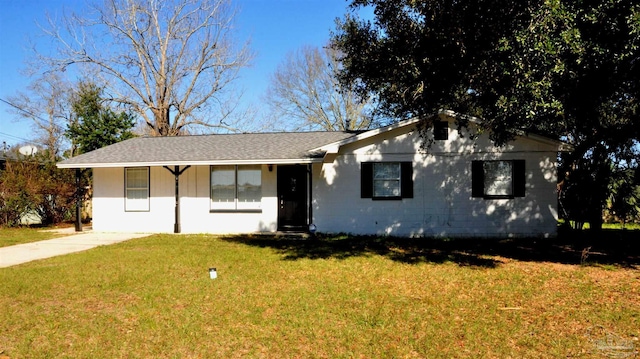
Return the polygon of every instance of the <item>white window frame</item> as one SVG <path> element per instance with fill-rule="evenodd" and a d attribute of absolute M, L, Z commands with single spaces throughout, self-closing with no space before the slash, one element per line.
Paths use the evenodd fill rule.
<path fill-rule="evenodd" d="M 261 212 L 262 208 L 262 165 L 212 165 L 210 168 L 210 212 Z M 232 196 L 226 196 L 218 201 L 214 193 L 216 189 L 215 179 L 225 180 L 225 185 L 232 187 Z M 253 192 L 259 192 L 259 196 L 255 196 L 253 199 L 243 200 L 243 194 L 246 189 L 253 187 Z M 220 171 L 220 176 L 222 171 L 232 171 L 232 179 L 228 176 L 220 177 L 213 173 L 217 170 Z M 245 174 L 249 174 L 248 180 L 245 184 L 239 183 Z M 254 172 L 253 176 L 249 175 L 250 170 Z M 257 177 L 255 172 L 260 173 Z M 250 183 L 252 179 L 255 183 Z M 256 179 L 260 182 L 256 183 Z"/>
<path fill-rule="evenodd" d="M 484 197 L 513 197 L 514 193 L 514 178 L 513 161 L 505 160 L 500 161 L 496 160 L 496 161 L 483 161 L 484 181 Z"/>
<path fill-rule="evenodd" d="M 150 167 L 126 167 L 124 170 L 124 202 L 126 212 L 146 212 L 150 211 Z M 136 183 L 129 183 L 130 176 L 133 177 L 135 172 L 142 173 L 143 177 L 139 175 L 137 179 L 144 181 Z M 133 193 L 145 193 L 141 198 L 134 198 Z"/>
<path fill-rule="evenodd" d="M 400 162 L 375 162 L 373 165 L 373 198 L 400 198 L 402 194 L 402 171 Z M 378 176 L 376 171 L 382 171 L 382 167 L 389 167 L 392 166 L 397 167 L 397 176 L 389 176 L 385 177 L 384 172 Z M 382 189 L 391 189 L 385 193 Z"/>

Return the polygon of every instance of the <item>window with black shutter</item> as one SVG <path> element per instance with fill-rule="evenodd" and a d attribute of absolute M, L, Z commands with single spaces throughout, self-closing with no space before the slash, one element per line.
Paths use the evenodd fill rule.
<path fill-rule="evenodd" d="M 480 197 L 488 199 L 499 199 L 521 197 L 525 196 L 525 160 L 496 160 L 494 161 L 472 161 L 472 197 Z"/>
<path fill-rule="evenodd" d="M 411 162 L 363 162 L 361 165 L 361 198 L 371 198 L 375 200 L 397 200 L 405 198 L 413 198 L 413 168 Z"/>

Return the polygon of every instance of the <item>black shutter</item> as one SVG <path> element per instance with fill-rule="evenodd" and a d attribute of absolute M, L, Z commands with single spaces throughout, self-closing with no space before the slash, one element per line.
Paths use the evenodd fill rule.
<path fill-rule="evenodd" d="M 361 165 L 361 198 L 373 198 L 373 162 L 362 162 Z"/>
<path fill-rule="evenodd" d="M 401 198 L 413 198 L 413 179 L 412 162 L 401 162 Z"/>
<path fill-rule="evenodd" d="M 471 167 L 472 173 L 472 197 L 484 197 L 484 172 L 483 161 L 472 161 L 472 169 Z"/>
<path fill-rule="evenodd" d="M 513 191 L 514 197 L 525 197 L 525 184 L 526 180 L 525 165 L 525 160 L 513 160 L 513 187 L 514 185 Z"/>

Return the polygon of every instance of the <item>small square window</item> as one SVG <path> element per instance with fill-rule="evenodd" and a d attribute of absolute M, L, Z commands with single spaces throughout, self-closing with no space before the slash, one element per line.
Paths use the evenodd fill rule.
<path fill-rule="evenodd" d="M 437 140 L 446 140 L 448 139 L 448 135 L 449 125 L 448 121 L 434 121 L 434 139 Z"/>
<path fill-rule="evenodd" d="M 493 160 L 489 161 L 472 161 L 472 197 L 482 197 L 486 199 L 500 199 L 522 197 L 526 195 L 526 188 L 525 183 L 526 177 L 524 160 Z"/>
<path fill-rule="evenodd" d="M 484 196 L 513 196 L 513 176 L 512 161 L 487 161 L 483 163 L 484 177 Z"/>
<path fill-rule="evenodd" d="M 405 198 L 413 198 L 413 167 L 412 162 L 363 162 L 361 165 L 361 198 L 369 198 L 377 200 L 401 200 Z"/>
<path fill-rule="evenodd" d="M 400 163 L 374 163 L 373 172 L 373 197 L 400 197 L 401 193 L 401 189 L 400 185 L 401 177 Z"/>

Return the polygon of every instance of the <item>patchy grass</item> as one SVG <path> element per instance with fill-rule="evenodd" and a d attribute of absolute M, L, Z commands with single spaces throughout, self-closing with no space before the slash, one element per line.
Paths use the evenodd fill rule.
<path fill-rule="evenodd" d="M 70 234 L 59 233 L 54 231 L 50 231 L 46 228 L 28 227 L 24 227 L 10 228 L 0 227 L 0 247 L 4 247 L 19 244 L 55 238 Z"/>
<path fill-rule="evenodd" d="M 604 223 L 603 226 L 604 229 L 616 229 L 631 230 L 636 231 L 640 230 L 640 223 L 627 223 L 623 225 L 622 223 Z"/>
<path fill-rule="evenodd" d="M 603 223 L 601 228 L 608 230 L 619 230 L 640 231 L 640 223 L 631 222 L 623 224 L 619 222 L 615 223 Z M 590 222 L 584 222 L 582 230 L 590 230 Z M 558 221 L 558 225 L 560 226 L 565 223 L 565 220 L 561 219 Z M 574 225 L 574 221 L 568 222 L 572 225 Z"/>
<path fill-rule="evenodd" d="M 98 358 L 244 358 L 248 357 L 371 358 L 523 358 L 602 357 L 615 348 L 598 345 L 611 333 L 636 351 L 640 346 L 640 273 L 630 259 L 619 265 L 610 260 L 606 268 L 581 264 L 581 252 L 562 243 L 528 240 L 457 241 L 332 237 L 311 240 L 266 237 L 219 237 L 203 235 L 158 235 L 0 270 L 0 352 L 11 358 L 93 357 Z M 218 279 L 209 279 L 209 267 L 217 267 Z"/>

